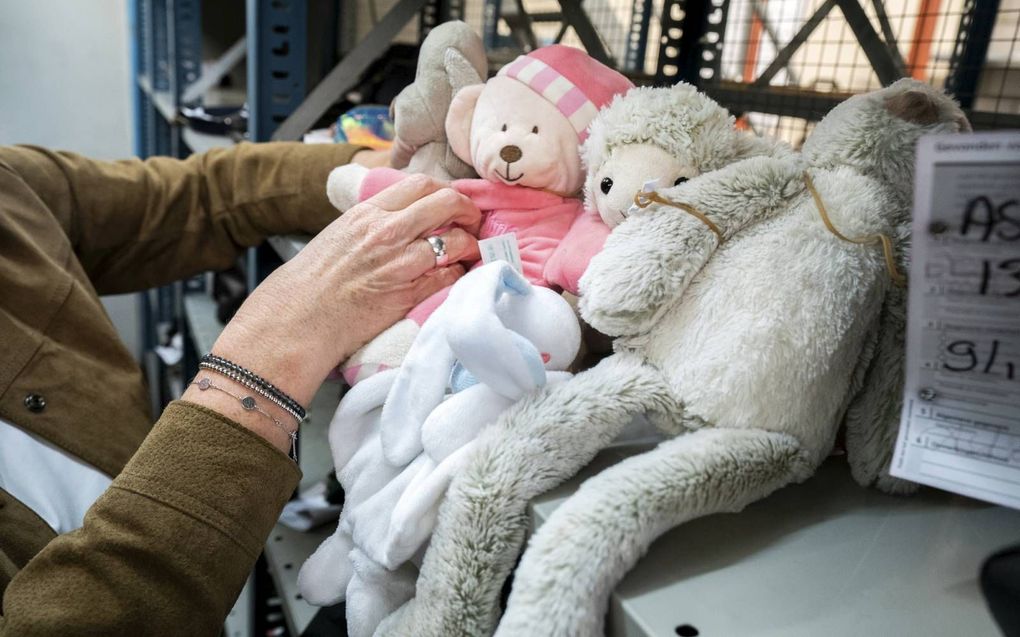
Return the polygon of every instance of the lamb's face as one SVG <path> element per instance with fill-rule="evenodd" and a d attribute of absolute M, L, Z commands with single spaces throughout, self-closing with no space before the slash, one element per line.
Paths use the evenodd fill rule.
<path fill-rule="evenodd" d="M 564 193 L 573 193 L 580 190 L 583 176 L 578 148 L 578 137 L 568 120 L 550 103 L 539 96 L 521 82 L 511 78 L 498 76 L 488 81 L 478 100 L 471 123 L 470 142 L 471 162 L 481 178 L 493 181 Z"/>
<path fill-rule="evenodd" d="M 658 181 L 657 189 L 671 187 L 698 175 L 696 167 L 682 161 L 655 145 L 642 143 L 625 145 L 614 148 L 586 182 L 586 199 L 588 207 L 597 211 L 604 222 L 611 228 L 617 227 L 627 216 L 628 211 L 634 203 L 635 195 L 642 190 L 645 183 L 654 180 Z"/>

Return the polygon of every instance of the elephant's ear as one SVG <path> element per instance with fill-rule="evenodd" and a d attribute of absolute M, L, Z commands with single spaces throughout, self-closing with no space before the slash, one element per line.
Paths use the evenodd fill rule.
<path fill-rule="evenodd" d="M 461 52 L 452 48 L 450 48 L 445 51 L 444 62 L 447 78 L 451 88 L 451 94 L 454 95 L 464 88 L 471 85 L 481 84 L 485 81 L 478 73 L 473 66 Z"/>

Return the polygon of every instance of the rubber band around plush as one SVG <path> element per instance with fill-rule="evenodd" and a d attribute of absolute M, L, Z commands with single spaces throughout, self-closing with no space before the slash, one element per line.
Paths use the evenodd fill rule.
<path fill-rule="evenodd" d="M 806 186 L 813 198 L 820 216 L 827 230 L 841 240 L 858 245 L 870 245 L 881 244 L 888 272 L 893 283 L 901 287 L 905 287 L 906 279 L 899 271 L 896 265 L 894 248 L 891 238 L 881 233 L 855 239 L 843 235 L 832 223 L 820 194 L 815 187 L 810 175 L 805 170 L 803 177 Z M 653 203 L 657 203 L 677 208 L 690 214 L 704 223 L 717 237 L 720 243 L 724 240 L 721 231 L 706 215 L 691 205 L 673 201 L 663 197 L 656 192 L 638 192 L 634 198 L 635 204 L 640 208 L 644 209 Z"/>
<path fill-rule="evenodd" d="M 833 225 L 819 193 L 815 187 L 809 173 L 805 171 L 803 177 L 806 186 L 813 198 L 822 220 L 827 229 L 836 237 L 847 242 L 859 245 L 873 245 L 879 242 L 882 247 L 887 269 L 894 284 L 901 287 L 906 286 L 906 279 L 899 271 L 896 265 L 893 243 L 890 237 L 881 233 L 854 239 L 844 235 Z"/>
<path fill-rule="evenodd" d="M 689 213 L 707 226 L 716 236 L 721 244 L 723 240 L 722 234 L 717 225 L 713 222 L 703 213 L 688 204 L 673 201 L 665 198 L 654 192 L 640 192 L 635 195 L 634 202 L 640 208 L 644 209 L 653 203 L 657 203 L 673 207 Z"/>

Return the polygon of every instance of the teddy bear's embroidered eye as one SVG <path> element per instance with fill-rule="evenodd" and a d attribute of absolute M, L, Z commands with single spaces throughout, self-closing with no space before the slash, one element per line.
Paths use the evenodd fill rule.
<path fill-rule="evenodd" d="M 531 132 L 534 134 L 538 134 L 539 130 L 537 126 L 534 126 Z"/>
<path fill-rule="evenodd" d="M 501 130 L 501 132 L 506 132 L 507 130 L 507 125 L 505 124 L 503 124 Z"/>
<path fill-rule="evenodd" d="M 686 177 L 681 176 L 676 179 L 673 186 L 677 186 L 688 181 L 688 178 Z"/>
<path fill-rule="evenodd" d="M 601 181 L 600 188 L 603 193 L 604 194 L 608 195 L 614 183 L 612 179 L 607 177 Z"/>

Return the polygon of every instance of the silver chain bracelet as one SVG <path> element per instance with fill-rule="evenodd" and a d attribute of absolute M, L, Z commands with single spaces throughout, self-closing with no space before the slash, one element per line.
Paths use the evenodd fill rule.
<path fill-rule="evenodd" d="M 293 430 L 289 430 L 281 421 L 259 406 L 253 396 L 240 396 L 219 385 L 215 384 L 208 378 L 203 378 L 192 381 L 189 385 L 195 385 L 202 391 L 206 391 L 210 389 L 216 390 L 232 397 L 239 401 L 243 409 L 256 412 L 271 420 L 274 424 L 290 438 L 291 444 L 289 457 L 297 463 L 297 454 L 296 450 L 297 438 L 297 429 Z"/>
<path fill-rule="evenodd" d="M 257 384 L 249 378 L 238 372 L 223 365 L 216 363 L 204 361 L 200 363 L 199 368 L 222 375 L 238 383 L 255 392 L 270 401 L 289 414 L 297 421 L 299 425 L 303 422 L 304 416 L 300 414 L 291 406 L 283 401 L 277 396 L 271 393 L 265 388 Z"/>

